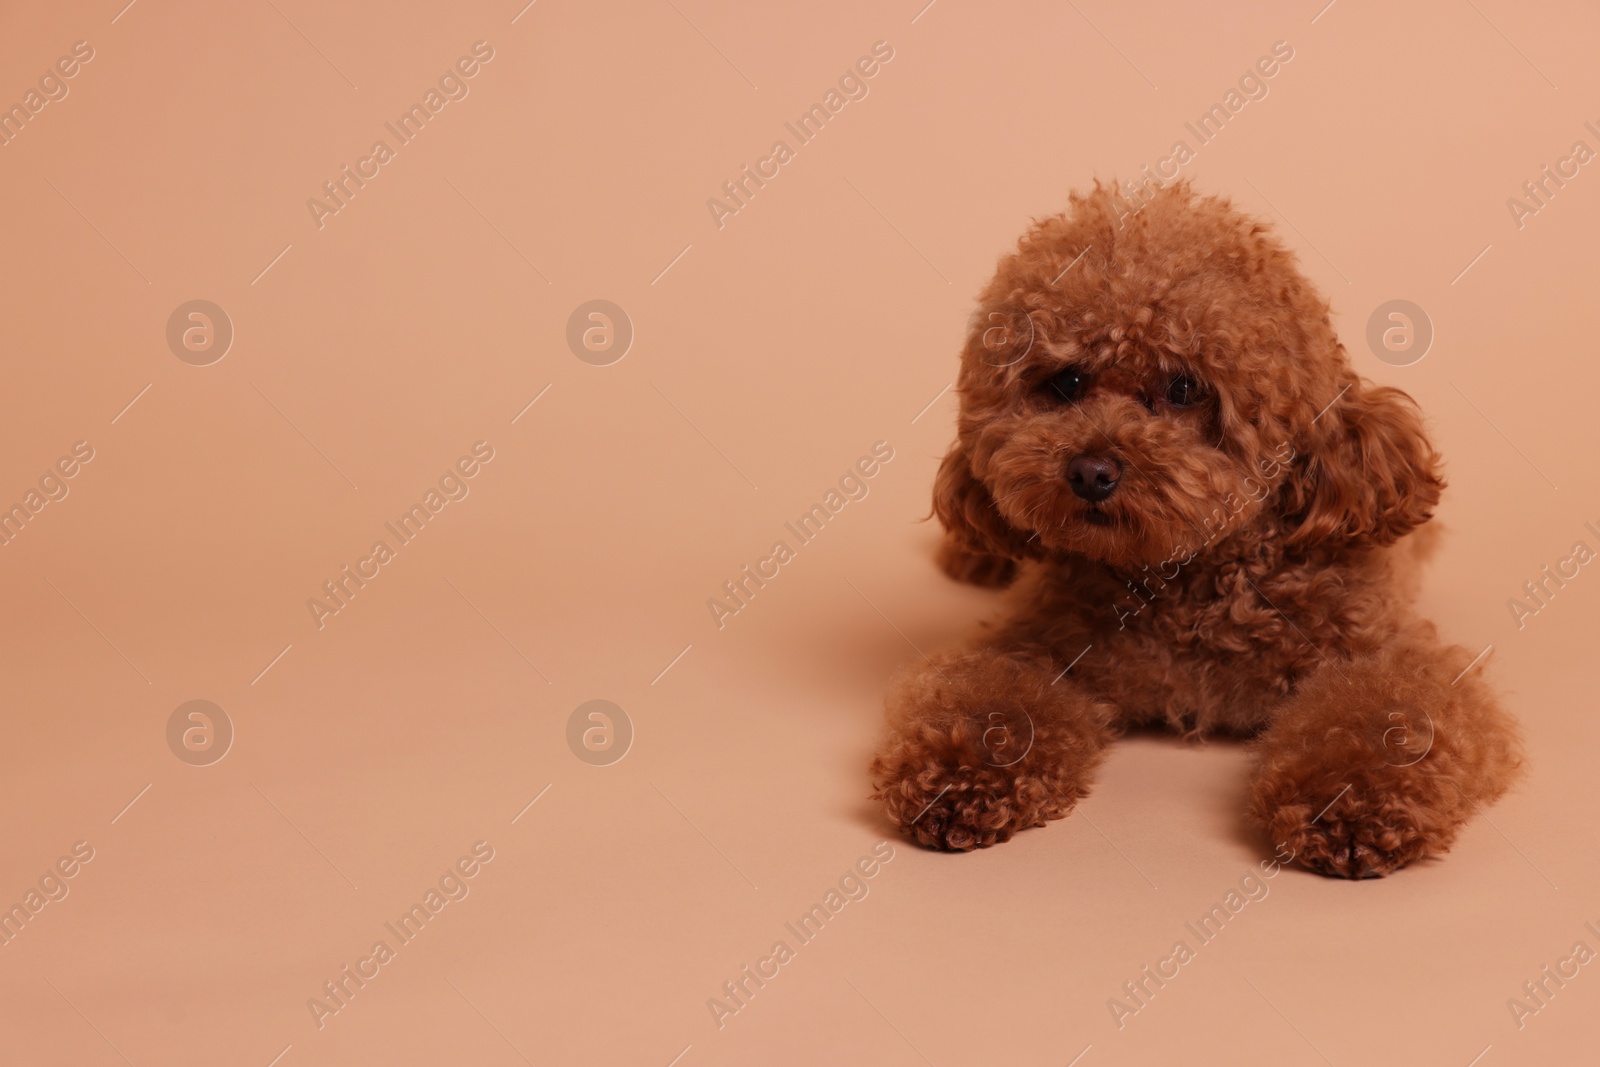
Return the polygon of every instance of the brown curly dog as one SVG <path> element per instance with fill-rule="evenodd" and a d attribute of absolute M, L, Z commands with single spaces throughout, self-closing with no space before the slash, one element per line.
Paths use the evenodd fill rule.
<path fill-rule="evenodd" d="M 1248 814 L 1273 843 L 1315 872 L 1352 878 L 1376 877 L 1448 848 L 1477 805 L 1498 799 L 1522 768 L 1516 725 L 1497 704 L 1470 652 L 1444 644 L 1411 607 L 1423 535 L 1396 542 L 1429 520 L 1445 482 L 1410 397 L 1358 378 L 1332 328 L 1328 306 L 1265 226 L 1181 183 L 1150 191 L 1136 206 L 1099 184 L 1063 214 L 1034 224 L 982 293 L 961 361 L 959 433 L 937 476 L 933 508 L 947 532 L 939 563 L 952 578 L 1013 587 L 1008 615 L 896 685 L 887 702 L 888 736 L 872 765 L 876 793 L 893 822 L 922 845 L 956 851 L 988 846 L 1067 813 L 1084 794 L 1109 741 L 1128 726 L 1165 725 L 1189 735 L 1257 736 Z"/>

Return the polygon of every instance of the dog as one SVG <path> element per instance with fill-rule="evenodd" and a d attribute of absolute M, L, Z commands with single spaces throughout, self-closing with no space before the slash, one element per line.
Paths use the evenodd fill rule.
<path fill-rule="evenodd" d="M 946 531 L 937 561 L 951 578 L 1009 589 L 1009 611 L 965 644 L 899 680 L 886 700 L 887 736 L 871 763 L 875 797 L 901 832 L 928 848 L 961 851 L 990 846 L 1067 813 L 1085 794 L 1109 742 L 1130 728 L 1169 728 L 1190 737 L 1253 737 L 1255 764 L 1245 812 L 1269 843 L 1315 873 L 1348 878 L 1374 878 L 1447 850 L 1476 809 L 1502 796 L 1524 767 L 1518 732 L 1467 650 L 1445 644 L 1411 606 L 1444 477 L 1412 399 L 1358 377 L 1331 325 L 1330 308 L 1265 225 L 1182 181 L 1155 190 L 1136 207 L 1099 182 L 1061 214 L 1034 223 L 983 291 L 961 356 L 958 435 L 937 473 L 932 509 Z"/>

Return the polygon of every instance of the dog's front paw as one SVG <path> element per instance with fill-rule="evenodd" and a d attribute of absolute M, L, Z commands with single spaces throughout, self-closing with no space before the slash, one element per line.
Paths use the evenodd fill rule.
<path fill-rule="evenodd" d="M 1290 803 L 1276 809 L 1266 823 L 1281 858 L 1286 850 L 1294 861 L 1319 874 L 1354 879 L 1383 877 L 1423 857 L 1448 848 L 1448 841 L 1426 827 L 1405 796 L 1372 794 L 1365 785 L 1361 794 L 1349 784 L 1328 804 Z"/>
<path fill-rule="evenodd" d="M 952 726 L 924 728 L 917 737 L 897 737 L 873 762 L 874 796 L 883 802 L 887 816 L 903 832 L 924 846 L 948 851 L 966 851 L 1005 842 L 1017 832 L 1065 816 L 1088 788 L 1084 765 L 1053 739 L 1036 735 L 1023 713 L 992 711 L 986 719 L 966 719 Z"/>
<path fill-rule="evenodd" d="M 1381 877 L 1420 859 L 1445 854 L 1479 806 L 1496 800 L 1519 775 L 1522 759 L 1516 727 L 1470 669 L 1477 661 L 1464 649 L 1438 647 L 1426 631 L 1399 635 L 1378 652 L 1324 664 L 1302 681 L 1256 744 L 1259 763 L 1251 785 L 1248 814 L 1283 852 L 1291 849 L 1296 861 L 1318 873 L 1349 878 Z"/>
<path fill-rule="evenodd" d="M 1069 680 L 1054 684 L 1065 673 L 1049 657 L 979 648 L 940 655 L 926 671 L 904 677 L 888 699 L 889 732 L 872 763 L 873 796 L 883 802 L 888 818 L 907 835 L 927 847 L 964 852 L 1006 841 L 1018 831 L 1064 816 L 1089 789 L 1093 771 L 1110 737 L 1114 705 L 1090 697 Z"/>
<path fill-rule="evenodd" d="M 1389 719 L 1375 717 L 1367 729 L 1340 729 L 1325 734 L 1319 747 L 1305 747 L 1269 741 L 1251 791 L 1251 810 L 1282 854 L 1287 849 L 1302 866 L 1325 875 L 1355 879 L 1385 876 L 1421 858 L 1447 852 L 1473 803 L 1439 761 L 1432 733 L 1409 732 L 1400 727 L 1381 728 Z M 1397 721 L 1420 716 L 1411 711 L 1390 713 Z"/>
<path fill-rule="evenodd" d="M 902 832 L 924 846 L 946 851 L 967 851 L 1004 842 L 1019 831 L 1066 815 L 1072 804 L 1066 798 L 1054 797 L 1042 781 L 1029 777 L 1012 777 L 997 769 L 931 765 L 918 768 L 909 766 L 879 776 L 877 797 L 882 800 L 887 816 Z"/>

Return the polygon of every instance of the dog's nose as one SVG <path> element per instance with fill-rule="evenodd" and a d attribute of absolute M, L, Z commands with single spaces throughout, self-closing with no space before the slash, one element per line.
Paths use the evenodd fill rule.
<path fill-rule="evenodd" d="M 1068 480 L 1074 494 L 1087 501 L 1096 502 L 1106 499 L 1115 489 L 1122 473 L 1122 468 L 1115 460 L 1095 455 L 1078 455 L 1071 460 L 1068 466 Z"/>

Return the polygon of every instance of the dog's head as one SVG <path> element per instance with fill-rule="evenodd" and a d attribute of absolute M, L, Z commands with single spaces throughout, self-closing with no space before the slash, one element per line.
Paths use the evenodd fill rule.
<path fill-rule="evenodd" d="M 1131 201 L 1098 184 L 1088 195 L 1073 195 L 1069 212 L 1038 222 L 1000 264 L 974 315 L 961 362 L 959 439 L 943 462 L 935 490 L 935 511 L 947 529 L 974 551 L 1016 558 L 1079 555 L 1121 567 L 1200 559 L 1230 533 L 1249 528 L 1281 539 L 1289 549 L 1389 543 L 1428 519 L 1444 482 L 1410 399 L 1395 389 L 1373 387 L 1356 376 L 1330 324 L 1328 305 L 1299 273 L 1291 255 L 1265 228 L 1217 198 L 1201 198 L 1180 182 Z"/>

